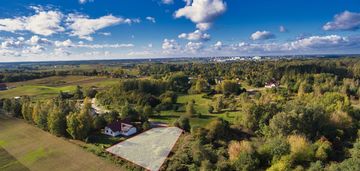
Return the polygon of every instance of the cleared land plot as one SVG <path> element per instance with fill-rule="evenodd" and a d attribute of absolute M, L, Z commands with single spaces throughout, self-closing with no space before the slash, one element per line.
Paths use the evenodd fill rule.
<path fill-rule="evenodd" d="M 173 147 L 182 133 L 182 130 L 176 127 L 169 127 L 165 128 L 154 128 L 150 130 L 140 134 L 136 136 L 113 146 L 107 149 L 107 151 L 122 158 L 132 162 L 149 170 L 154 171 L 159 170 L 161 166 L 164 162 L 171 151 Z"/>
<path fill-rule="evenodd" d="M 110 85 L 118 83 L 119 79 L 100 77 L 78 76 L 53 76 L 55 77 L 50 77 L 20 82 L 11 83 L 7 83 L 8 87 L 12 87 L 8 90 L 4 91 L 0 91 L 0 96 L 3 98 L 12 98 L 18 96 L 25 96 L 23 95 L 32 96 L 38 98 L 49 98 L 54 97 L 58 95 L 60 91 L 66 92 L 70 92 L 75 90 L 76 86 L 79 85 L 85 88 L 92 87 L 90 86 L 95 86 L 99 88 L 103 88 Z"/>
<path fill-rule="evenodd" d="M 203 98 L 204 94 L 196 94 L 194 95 L 180 95 L 177 102 L 184 105 L 184 107 L 187 102 L 194 100 L 195 102 L 195 108 L 198 113 L 201 113 L 201 117 L 194 117 L 190 118 L 191 125 L 194 126 L 200 126 L 202 127 L 209 123 L 212 119 L 218 118 L 222 118 L 230 122 L 230 123 L 234 122 L 235 116 L 240 115 L 241 115 L 241 111 L 232 111 L 224 110 L 224 112 L 220 113 L 209 113 L 208 111 L 208 107 L 209 105 L 213 105 L 213 103 L 211 99 Z M 186 114 L 185 109 L 182 111 L 175 111 L 171 110 L 167 111 L 161 111 L 160 116 L 152 116 L 150 120 L 156 122 L 162 122 L 170 124 L 172 123 L 181 116 Z"/>
<path fill-rule="evenodd" d="M 30 170 L 27 168 L 18 161 L 17 162 L 16 158 L 11 155 L 4 149 L 0 147 L 0 170 L 11 171 L 16 171 L 16 170 L 20 171 L 25 171 Z"/>
<path fill-rule="evenodd" d="M 21 120 L 5 117 L 0 114 L 0 147 L 6 150 L 6 156 L 0 158 L 1 162 L 0 170 L 10 169 L 25 168 L 19 170 L 26 170 L 27 167 L 30 170 L 48 171 L 50 170 L 54 171 L 58 170 L 65 171 L 72 170 L 76 171 L 81 170 L 124 170 L 119 168 L 109 161 L 105 161 L 93 154 L 85 151 L 84 149 L 61 138 L 56 137 L 33 126 L 26 123 Z M 5 154 L 4 150 L 0 155 Z M 7 166 L 7 168 L 1 168 L 3 166 Z"/>

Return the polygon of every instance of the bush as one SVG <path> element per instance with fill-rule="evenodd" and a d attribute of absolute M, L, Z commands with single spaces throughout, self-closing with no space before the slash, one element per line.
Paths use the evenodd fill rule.
<path fill-rule="evenodd" d="M 191 128 L 189 118 L 187 117 L 181 116 L 180 118 L 175 121 L 173 125 L 182 129 L 187 132 L 189 132 Z"/>
<path fill-rule="evenodd" d="M 233 165 L 234 170 L 239 171 L 246 171 L 255 170 L 257 169 L 259 164 L 259 160 L 256 158 L 254 154 L 250 154 L 245 152 L 241 152 L 237 158 L 233 163 L 232 165 Z"/>

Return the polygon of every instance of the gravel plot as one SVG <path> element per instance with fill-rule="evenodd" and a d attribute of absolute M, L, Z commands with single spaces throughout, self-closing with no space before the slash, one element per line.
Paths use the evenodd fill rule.
<path fill-rule="evenodd" d="M 154 171 L 159 170 L 161 166 L 164 162 L 171 151 L 173 147 L 182 133 L 182 130 L 176 127 L 166 127 L 164 128 L 154 128 L 129 139 L 125 141 L 119 143 L 107 149 L 107 151 L 113 154 L 132 162 L 149 170 Z"/>

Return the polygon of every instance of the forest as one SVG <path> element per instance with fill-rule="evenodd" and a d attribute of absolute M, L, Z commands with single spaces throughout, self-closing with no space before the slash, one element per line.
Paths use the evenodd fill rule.
<path fill-rule="evenodd" d="M 23 119 L 36 126 L 57 136 L 80 140 L 91 144 L 94 138 L 93 134 L 116 119 L 129 120 L 136 124 L 137 128 L 143 131 L 149 129 L 152 121 L 161 121 L 180 128 L 186 131 L 161 169 L 166 170 L 198 170 L 202 171 L 215 170 L 221 171 L 234 170 L 264 170 L 273 171 L 302 170 L 317 171 L 326 170 L 335 171 L 360 170 L 360 59 L 356 58 L 315 58 L 311 59 L 293 59 L 227 62 L 157 62 L 141 63 L 130 66 L 115 65 L 107 68 L 94 67 L 59 70 L 22 69 L 0 70 L 0 80 L 5 83 L 22 81 L 62 75 L 77 75 L 116 78 L 121 80 L 104 88 L 76 86 L 75 90 L 70 92 L 59 92 L 57 97 L 42 99 L 25 96 L 18 98 L 1 98 L 0 107 L 11 116 Z M 102 115 L 93 115 L 91 109 L 92 98 L 109 111 Z M 209 103 L 204 105 L 197 99 L 190 99 L 198 94 L 202 100 Z M 270 82 L 277 82 L 270 88 L 264 88 Z M 179 102 L 179 98 L 188 98 L 186 102 Z M 200 119 L 205 120 L 205 123 L 195 123 Z M 169 117 L 168 113 L 177 113 Z"/>

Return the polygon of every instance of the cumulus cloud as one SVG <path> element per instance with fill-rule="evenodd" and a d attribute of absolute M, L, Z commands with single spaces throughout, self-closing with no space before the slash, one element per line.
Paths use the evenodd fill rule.
<path fill-rule="evenodd" d="M 44 47 L 39 45 L 34 45 L 36 46 L 30 46 L 25 48 L 22 52 L 24 54 L 38 54 L 46 50 L 45 49 Z"/>
<path fill-rule="evenodd" d="M 243 53 L 254 54 L 266 54 L 277 53 L 281 54 L 306 53 L 304 52 L 313 53 L 318 53 L 316 52 L 322 53 L 326 52 L 330 53 L 339 52 L 343 52 L 351 48 L 360 47 L 360 37 L 344 37 L 337 35 L 329 35 L 327 36 L 313 36 L 293 41 L 282 43 L 251 43 L 241 42 L 237 44 L 233 44 L 226 46 L 226 50 L 229 50 Z"/>
<path fill-rule="evenodd" d="M 147 20 L 153 23 L 156 23 L 156 19 L 153 17 L 150 16 L 146 17 L 146 19 Z"/>
<path fill-rule="evenodd" d="M 201 42 L 188 42 L 185 47 L 186 51 L 191 51 L 189 52 L 195 53 L 199 51 L 199 50 L 203 48 L 203 43 Z"/>
<path fill-rule="evenodd" d="M 168 54 L 174 53 L 175 52 L 179 52 L 181 50 L 181 46 L 173 39 L 164 39 L 162 45 L 163 53 Z"/>
<path fill-rule="evenodd" d="M 226 11 L 226 3 L 222 0 L 193 0 L 192 2 L 188 1 L 186 6 L 180 9 L 175 12 L 175 17 L 177 18 L 184 17 L 191 20 L 192 22 L 196 23 L 196 27 L 201 30 L 208 30 L 211 26 L 215 19 Z"/>
<path fill-rule="evenodd" d="M 217 41 L 213 46 L 215 49 L 216 50 L 221 50 L 223 47 L 224 46 L 222 42 L 221 41 Z"/>
<path fill-rule="evenodd" d="M 31 16 L 27 16 L 11 18 L 0 19 L 0 31 L 16 32 L 17 31 L 29 31 L 36 34 L 45 36 L 49 36 L 56 33 L 61 32 L 65 30 L 61 25 L 61 21 L 63 17 L 62 13 L 58 11 L 43 11 L 39 8 L 35 8 L 36 13 L 35 14 Z"/>
<path fill-rule="evenodd" d="M 130 48 L 136 46 L 133 44 L 80 44 L 75 47 L 89 48 L 93 49 L 108 48 Z"/>
<path fill-rule="evenodd" d="M 69 39 L 68 39 L 64 41 L 55 41 L 54 44 L 56 47 L 72 47 L 76 45 Z"/>
<path fill-rule="evenodd" d="M 338 14 L 334 16 L 334 21 L 329 22 L 324 25 L 323 28 L 323 29 L 327 31 L 332 30 L 358 30 L 360 27 L 360 13 L 356 13 L 347 11 L 343 11 L 345 12 Z"/>
<path fill-rule="evenodd" d="M 251 35 L 251 39 L 254 40 L 265 40 L 275 38 L 275 35 L 268 31 L 257 31 Z"/>
<path fill-rule="evenodd" d="M 66 20 L 68 23 L 68 27 L 72 30 L 70 35 L 79 37 L 81 39 L 85 39 L 91 41 L 94 39 L 90 36 L 97 31 L 107 27 L 119 24 L 128 24 L 141 22 L 137 19 L 131 19 L 119 17 L 116 17 L 112 15 L 109 15 L 94 19 L 89 18 L 89 16 L 74 14 L 69 14 L 67 20 Z"/>
<path fill-rule="evenodd" d="M 51 41 L 47 40 L 49 39 L 43 38 L 38 37 L 40 36 L 35 35 L 33 36 L 27 41 L 30 45 L 34 45 L 47 44 L 51 44 Z"/>
<path fill-rule="evenodd" d="M 199 30 L 195 30 L 194 32 L 190 33 L 183 33 L 179 35 L 178 34 L 178 38 L 185 39 L 192 41 L 205 41 L 210 40 L 211 36 L 210 35 Z"/>

